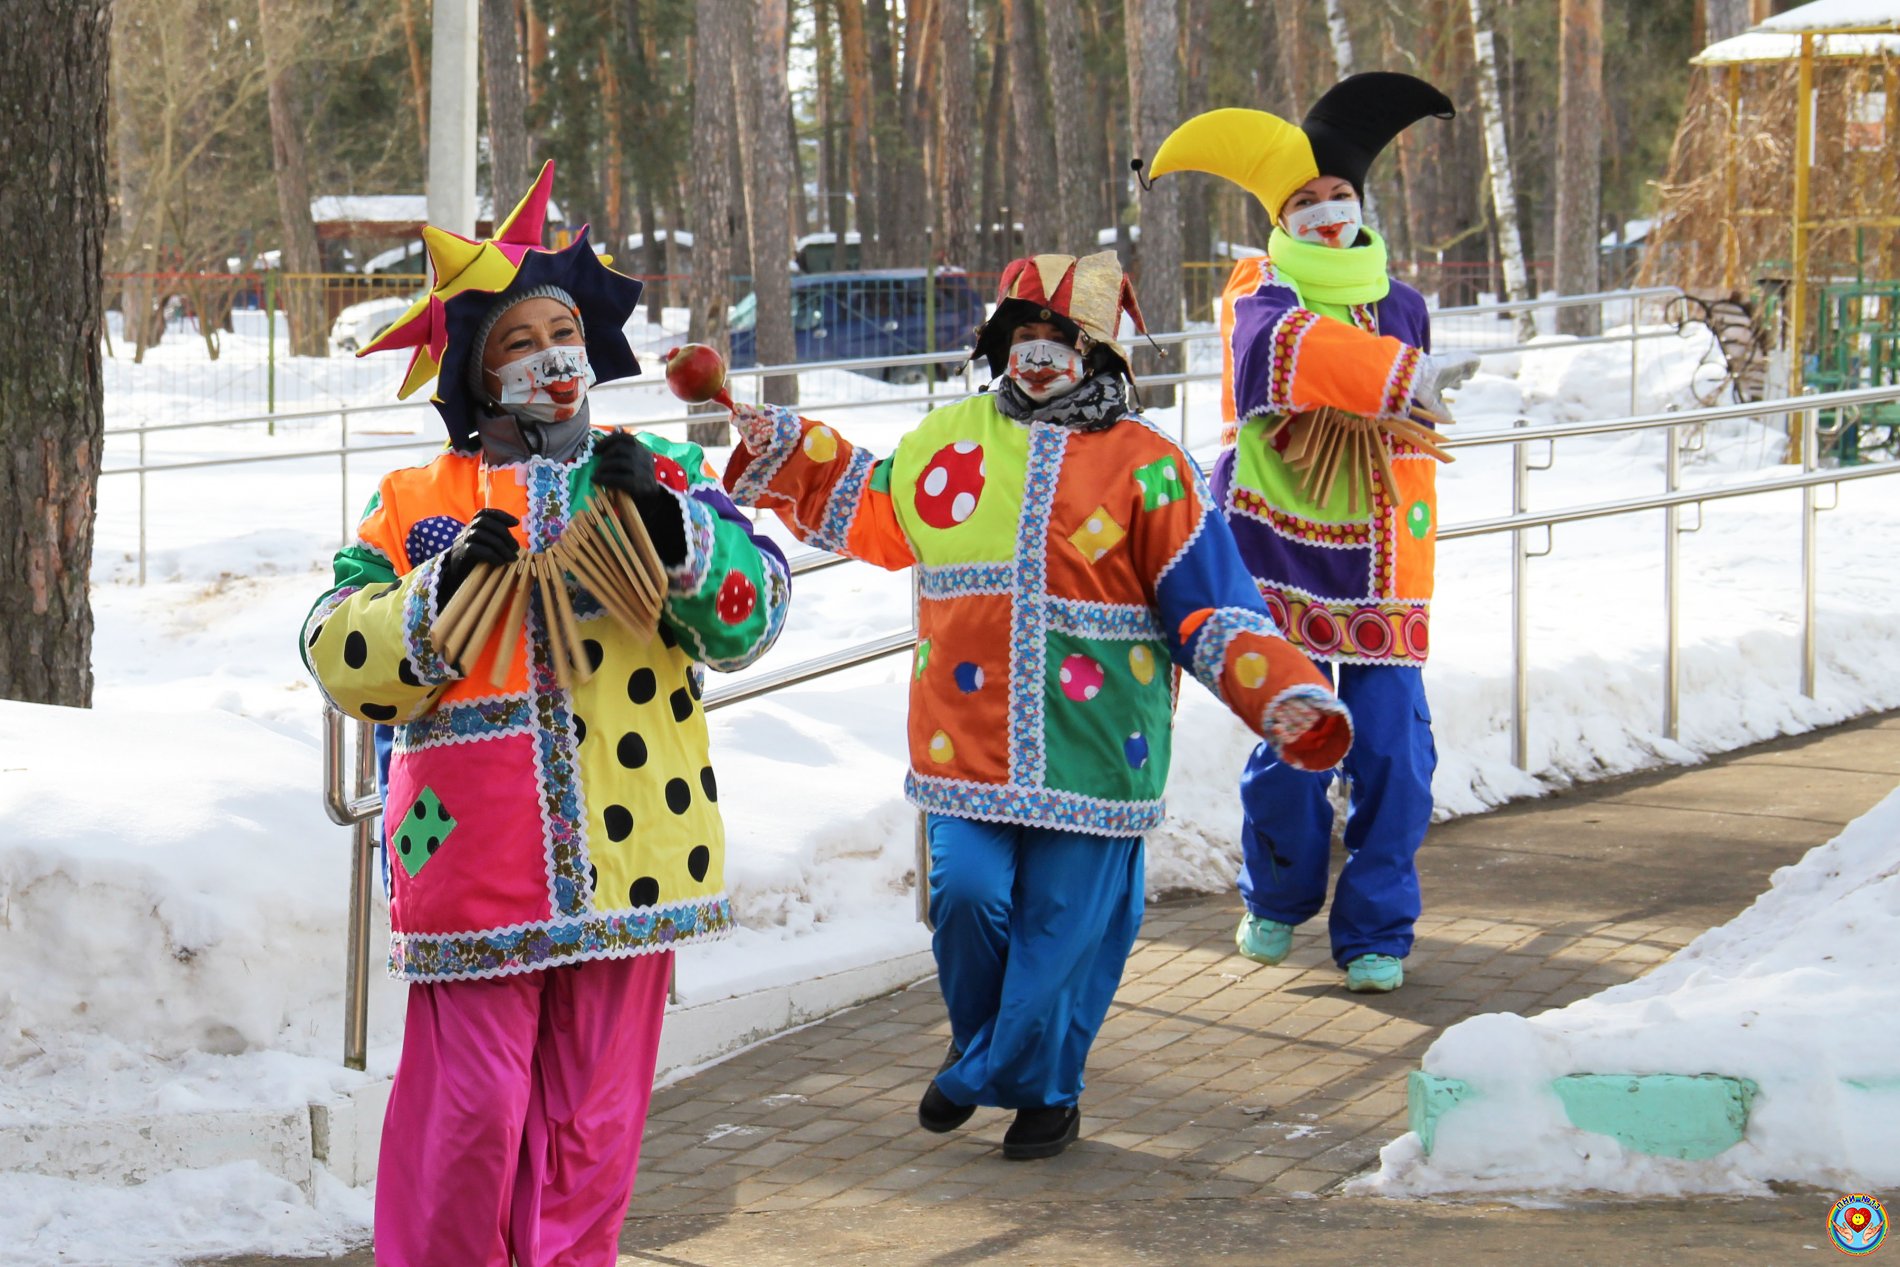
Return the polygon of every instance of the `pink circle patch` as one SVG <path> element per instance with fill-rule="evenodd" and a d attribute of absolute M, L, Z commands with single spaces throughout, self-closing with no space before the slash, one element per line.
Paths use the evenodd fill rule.
<path fill-rule="evenodd" d="M 1058 676 L 1064 696 L 1073 701 L 1085 702 L 1094 698 L 1102 687 L 1104 680 L 1104 672 L 1100 664 L 1087 656 L 1078 653 L 1067 656 L 1060 666 Z"/>
<path fill-rule="evenodd" d="M 984 455 L 981 446 L 969 440 L 940 447 L 920 473 L 915 496 L 915 505 L 919 516 L 928 526 L 939 529 L 953 528 L 969 519 L 976 509 L 986 481 Z"/>

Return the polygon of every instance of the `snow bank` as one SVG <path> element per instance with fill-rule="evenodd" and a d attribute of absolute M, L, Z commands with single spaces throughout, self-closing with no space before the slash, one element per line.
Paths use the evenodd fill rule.
<path fill-rule="evenodd" d="M 150 586 L 134 586 L 138 485 L 125 475 L 102 480 L 95 576 L 97 710 L 0 708 L 0 1129 L 32 1119 L 304 1104 L 357 1084 L 338 1064 L 349 833 L 330 825 L 319 807 L 318 701 L 298 662 L 293 634 L 326 582 L 328 556 L 385 468 L 423 456 L 415 450 L 354 458 L 340 508 L 334 458 L 149 476 Z M 1498 538 L 1441 545 L 1428 685 L 1441 761 L 1434 789 L 1441 818 L 1592 778 L 1670 763 L 1900 705 L 1900 598 L 1889 573 L 1900 508 L 1894 489 L 1870 481 L 1840 489 L 1841 510 L 1823 519 L 1819 698 L 1799 693 L 1796 495 L 1709 505 L 1701 532 L 1686 537 L 1682 740 L 1661 735 L 1661 514 L 1560 528 L 1551 555 L 1532 564 L 1530 771 L 1510 764 L 1508 554 Z M 681 957 L 679 984 L 688 1004 L 917 952 L 928 940 L 913 918 L 914 818 L 902 799 L 906 659 L 898 657 L 711 714 L 739 936 Z M 1167 821 L 1148 838 L 1150 892 L 1228 892 L 1238 863 L 1236 781 L 1253 739 L 1192 683 L 1183 690 Z M 1492 358 L 1456 398 L 1461 430 L 1625 413 L 1631 400 L 1629 348 L 1547 340 L 1537 350 Z M 799 578 L 789 624 L 765 671 L 907 625 L 909 579 L 854 565 Z M 1663 438 L 1652 435 L 1566 441 L 1532 482 L 1532 506 L 1547 507 L 1662 490 Z M 0 1175 L 0 1244 L 46 1247 L 91 1234 L 59 1211 L 140 1197 Z M 120 417 L 206 411 L 204 385 L 263 370 L 244 356 L 194 372 L 188 340 L 167 339 L 135 393 L 115 396 Z M 267 454 L 334 443 L 335 420 L 152 435 L 151 462 Z M 1467 449 L 1440 476 L 1441 519 L 1448 524 L 1508 512 L 1509 452 Z M 1760 476 L 1781 454 L 1776 428 L 1741 422 L 1711 428 L 1685 479 L 1710 485 Z M 1644 410 L 1684 404 L 1707 339 L 1664 340 L 1642 346 L 1636 398 Z M 914 406 L 871 404 L 836 416 L 849 436 L 883 452 L 921 416 Z M 373 973 L 370 1072 L 387 1074 L 395 1061 L 402 988 Z M 1209 452 L 1219 429 L 1211 383 L 1156 419 Z M 802 376 L 807 400 L 911 391 L 829 371 Z M 655 393 L 602 393 L 603 416 L 622 422 L 675 407 Z M 430 410 L 355 419 L 404 443 L 434 434 Z M 176 1253 L 289 1244 L 201 1230 L 178 1232 Z M 210 1185 L 239 1203 L 268 1201 L 257 1174 L 174 1179 Z M 280 392 L 312 404 L 327 398 L 279 361 Z M 316 1251 L 334 1223 L 285 1221 Z M 165 1190 L 147 1183 L 153 1237 L 166 1225 Z M 1191 348 L 1195 367 L 1218 366 L 1217 347 Z M 364 383 L 362 398 L 387 399 L 390 382 Z"/>
<path fill-rule="evenodd" d="M 1900 918 L 1900 791 L 1796 863 L 1775 873 L 1769 890 L 1729 924 L 1709 931 L 1644 977 L 1533 1018 L 1498 1013 L 1477 1017 L 1448 1029 L 1423 1057 L 1424 1072 L 1469 1083 L 1473 1097 L 1440 1119 L 1429 1157 L 1411 1132 L 1383 1150 L 1381 1172 L 1359 1188 L 1392 1196 L 1467 1191 L 1601 1190 L 1644 1195 L 1764 1191 L 1768 1181 L 1802 1182 L 1837 1191 L 1875 1191 L 1900 1185 Z M 1706 1161 L 1665 1159 L 1626 1150 L 1610 1137 L 1575 1129 L 1549 1086 L 1553 1079 L 1577 1073 L 1721 1075 L 1752 1080 L 1759 1088 L 1742 1142 Z"/>
<path fill-rule="evenodd" d="M 107 1102 L 120 1112 L 155 1112 L 251 1104 L 258 1095 L 304 1097 L 342 1087 L 353 1076 L 309 1056 L 333 1054 L 340 1007 L 338 896 L 346 891 L 347 840 L 320 815 L 306 746 L 212 707 L 155 714 L 105 704 L 92 711 L 0 702 L 0 1011 L 1 1123 L 90 1111 Z M 148 1076 L 152 1058 L 180 1061 L 163 1080 Z M 264 1053 L 233 1081 L 231 1058 Z"/>

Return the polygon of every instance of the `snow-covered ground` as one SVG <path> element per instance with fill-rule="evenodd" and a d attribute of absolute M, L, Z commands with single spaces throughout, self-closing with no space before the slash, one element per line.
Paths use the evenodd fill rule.
<path fill-rule="evenodd" d="M 326 583 L 328 558 L 383 470 L 427 451 L 350 457 L 343 491 L 336 456 L 147 476 L 148 584 L 137 585 L 138 478 L 111 474 L 102 482 L 95 573 L 97 707 L 89 714 L 0 703 L 0 1127 L 102 1115 L 301 1104 L 362 1080 L 338 1067 L 348 838 L 319 808 L 318 698 L 298 663 L 294 631 Z M 1661 736 L 1662 587 L 1660 511 L 1558 529 L 1553 554 L 1532 564 L 1530 771 L 1510 764 L 1509 557 L 1502 537 L 1441 544 L 1429 689 L 1436 718 L 1439 814 L 1462 814 L 1580 780 L 1671 762 L 1900 705 L 1900 600 L 1890 580 L 1900 500 L 1883 480 L 1842 486 L 1839 510 L 1823 519 L 1818 698 L 1798 692 L 1798 494 L 1709 504 L 1701 531 L 1686 538 L 1682 742 Z M 901 798 L 905 660 L 896 657 L 712 714 L 740 936 L 684 958 L 679 983 L 689 1004 L 786 977 L 911 952 L 926 943 L 912 919 L 912 814 Z M 0 1240 L 20 1262 L 87 1262 L 110 1233 L 114 1264 L 156 1264 L 206 1249 L 318 1249 L 363 1228 L 362 1193 L 325 1188 L 317 1210 L 266 1220 L 254 1210 L 297 1191 L 255 1168 L 235 1167 L 112 1193 L 64 1180 L 0 1173 Z M 1239 858 L 1234 784 L 1252 738 L 1197 688 L 1184 693 L 1167 823 L 1150 837 L 1151 890 L 1225 892 Z M 1626 413 L 1631 395 L 1627 346 L 1552 347 L 1492 358 L 1455 402 L 1461 431 Z M 770 669 L 908 624 L 908 577 L 850 565 L 801 578 L 785 637 L 758 669 Z M 1659 434 L 1564 441 L 1531 486 L 1536 509 L 1662 490 L 1665 441 Z M 332 447 L 340 438 L 335 418 L 149 435 L 146 460 L 181 463 Z M 871 402 L 829 415 L 846 434 L 880 449 L 917 420 L 918 407 L 874 403 L 908 391 L 832 371 L 801 376 L 803 399 Z M 1468 450 L 1440 476 L 1441 519 L 1449 525 L 1508 511 L 1509 450 Z M 1713 426 L 1685 479 L 1710 484 L 1762 476 L 1781 454 L 1777 427 L 1740 423 Z M 114 399 L 112 425 L 188 415 L 193 375 L 181 341 L 154 351 L 154 388 L 141 399 L 135 376 Z M 1706 341 L 1669 337 L 1642 345 L 1641 408 L 1683 407 Z M 351 416 L 358 442 L 426 444 L 438 433 L 433 411 L 414 407 Z M 372 994 L 371 1075 L 393 1068 L 401 992 L 378 976 Z M 278 365 L 279 408 L 320 407 L 339 393 L 314 367 Z M 599 392 L 600 417 L 621 422 L 676 413 L 672 399 L 643 387 Z M 402 358 L 360 362 L 350 404 L 390 400 Z M 1187 435 L 1205 456 L 1218 433 L 1214 384 L 1190 397 Z M 183 1226 L 180 1203 L 252 1211 Z M 108 441 L 107 470 L 136 460 L 134 441 Z M 1218 349 L 1200 344 L 1194 363 L 1217 366 Z M 243 362 L 244 324 L 226 354 Z M 1497 328 L 1458 337 L 1500 341 Z M 1156 414 L 1179 428 L 1179 407 Z"/>
<path fill-rule="evenodd" d="M 1900 1180 L 1900 987 L 1892 968 L 1900 955 L 1900 792 L 1896 792 L 1798 863 L 1776 872 L 1768 892 L 1734 920 L 1703 935 L 1644 977 L 1531 1019 L 1503 1013 L 1474 1017 L 1447 1030 L 1424 1055 L 1425 1072 L 1468 1082 L 1474 1098 L 1440 1122 L 1429 1157 L 1411 1132 L 1385 1148 L 1380 1172 L 1358 1186 L 1385 1195 L 1494 1191 L 1602 1191 L 1661 1196 L 1717 1192 L 1764 1194 L 1770 1181 L 1803 1182 L 1842 1193 L 1889 1190 Z M 1647 1156 L 1571 1125 L 1550 1083 L 1561 1076 L 1609 1071 L 1621 1074 L 1712 1073 L 1752 1080 L 1759 1088 L 1744 1141 L 1706 1161 Z"/>

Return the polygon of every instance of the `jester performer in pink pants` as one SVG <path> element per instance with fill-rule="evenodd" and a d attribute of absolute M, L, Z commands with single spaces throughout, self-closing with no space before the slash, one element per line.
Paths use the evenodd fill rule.
<path fill-rule="evenodd" d="M 600 263 L 583 232 L 561 252 L 540 247 L 552 165 L 489 242 L 428 229 L 432 291 L 366 350 L 415 348 L 405 392 L 433 378 L 450 445 L 429 463 L 387 474 L 302 632 L 305 660 L 329 700 L 350 716 L 395 727 L 385 802 L 390 879 L 391 972 L 409 985 L 403 1047 L 384 1126 L 376 1195 L 376 1263 L 394 1267 L 611 1267 L 633 1188 L 675 948 L 729 934 L 733 916 L 723 883 L 724 840 L 701 694 L 702 665 L 729 671 L 754 661 L 777 637 L 789 597 L 789 575 L 778 549 L 752 534 L 692 445 L 592 427 L 586 388 L 639 371 L 623 331 L 641 286 Z M 556 672 L 541 594 L 529 599 L 525 630 L 508 646 L 500 631 L 455 663 L 435 641 L 434 620 L 479 564 L 498 565 L 552 545 L 605 488 L 624 495 L 636 508 L 667 574 L 657 638 L 629 633 L 573 578 L 564 578 L 592 674 L 585 682 Z"/>

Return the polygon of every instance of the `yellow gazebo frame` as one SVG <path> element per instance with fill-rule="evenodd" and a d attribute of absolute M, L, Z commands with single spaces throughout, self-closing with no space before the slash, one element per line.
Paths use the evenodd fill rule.
<path fill-rule="evenodd" d="M 1808 317 L 1808 275 L 1810 235 L 1828 229 L 1900 229 L 1900 215 L 1846 214 L 1814 218 L 1810 202 L 1810 171 L 1815 154 L 1814 124 L 1816 107 L 1814 77 L 1817 38 L 1900 36 L 1900 12 L 1891 21 L 1869 25 L 1803 25 L 1798 22 L 1804 9 L 1823 7 L 1809 4 L 1779 16 L 1787 22 L 1770 19 L 1745 34 L 1798 38 L 1794 110 L 1793 199 L 1789 212 L 1791 235 L 1787 329 L 1790 348 L 1790 391 L 1799 392 L 1804 371 L 1802 349 Z M 1726 151 L 1724 180 L 1727 215 L 1748 214 L 1735 208 L 1739 181 L 1736 128 L 1740 120 L 1741 68 L 1748 65 L 1783 64 L 1790 60 L 1784 53 L 1730 56 L 1705 61 L 1700 55 L 1691 62 L 1724 71 L 1731 138 Z M 1724 289 L 1736 290 L 1740 271 L 1738 235 L 1731 220 L 1726 230 L 1723 263 Z M 1900 79 L 1890 59 L 1885 82 L 1885 108 L 1891 115 L 1900 105 Z M 1852 49 L 1822 54 L 1830 60 L 1854 56 L 1871 59 L 1884 53 L 1875 45 L 1857 54 Z"/>

